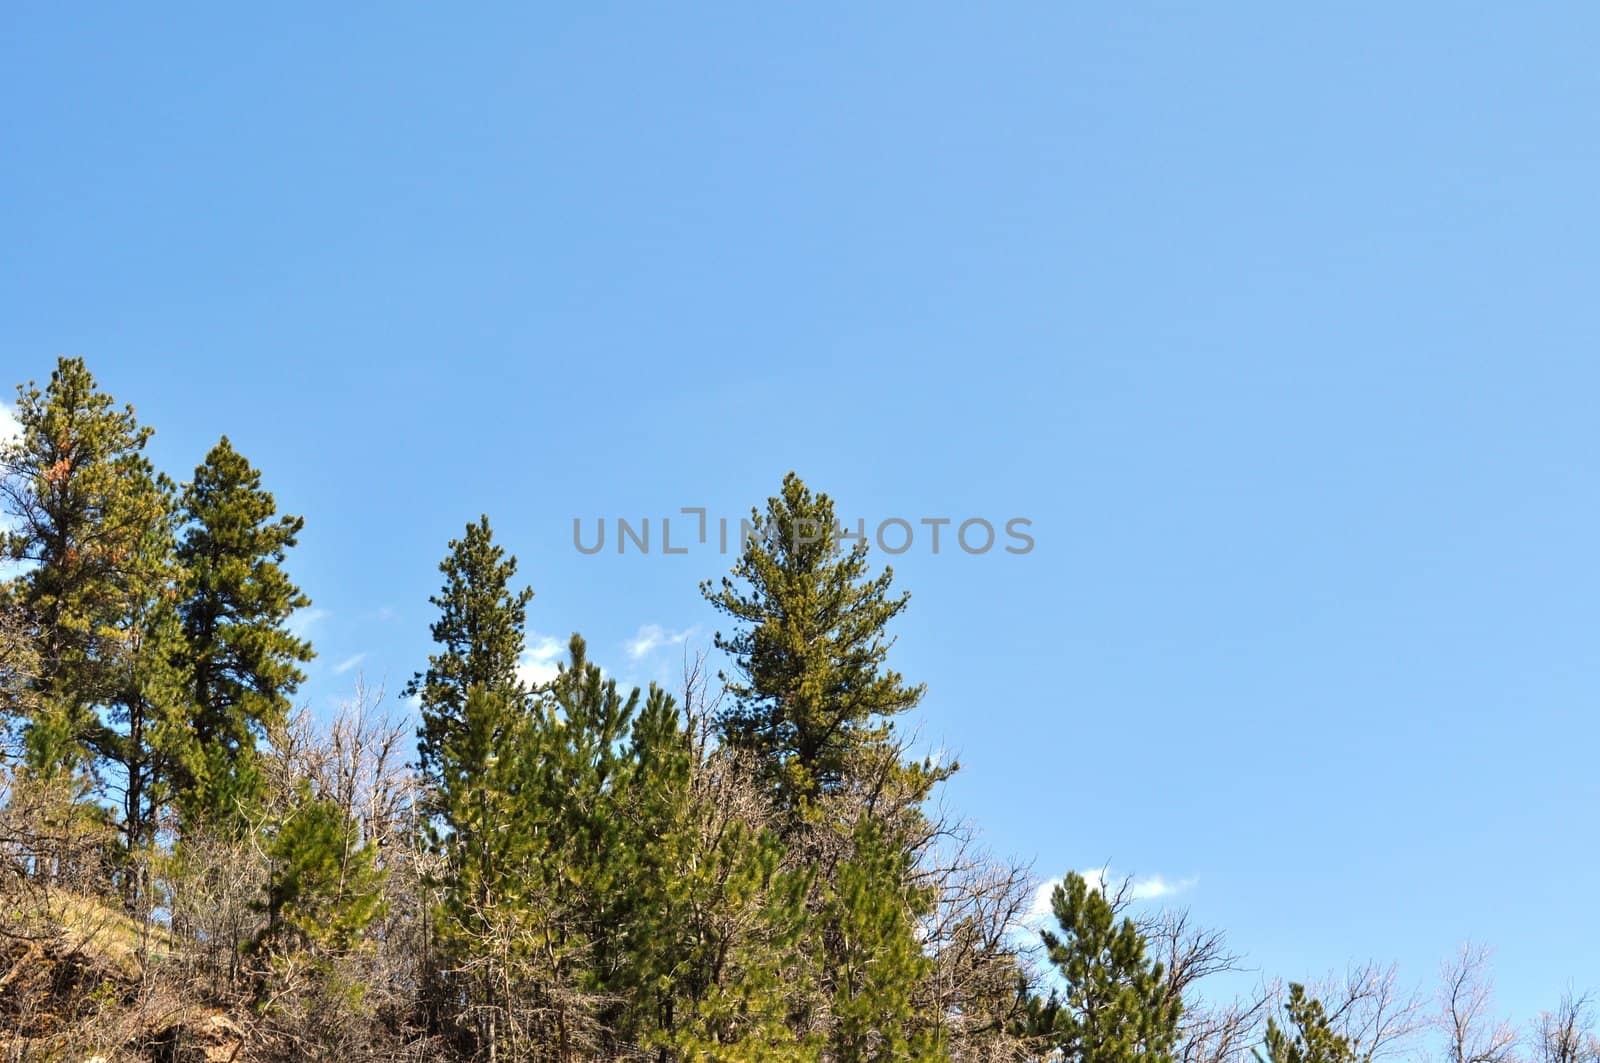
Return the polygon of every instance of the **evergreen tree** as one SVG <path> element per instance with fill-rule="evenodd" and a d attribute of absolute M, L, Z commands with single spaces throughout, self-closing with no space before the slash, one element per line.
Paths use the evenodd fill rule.
<path fill-rule="evenodd" d="M 439 990 L 446 999 L 468 998 L 475 1043 L 493 1060 L 505 1033 L 499 1021 L 512 1008 L 506 986 L 534 943 L 520 923 L 527 872 L 536 841 L 519 792 L 531 757 L 527 748 L 532 724 L 528 693 L 516 672 L 525 644 L 526 607 L 533 592 L 510 590 L 517 564 L 495 542 L 486 516 L 451 543 L 440 569 L 446 579 L 440 594 L 430 599 L 440 612 L 430 629 L 439 651 L 429 656 L 429 668 L 415 676 L 404 693 L 420 699 L 419 766 L 425 787 L 422 802 L 429 845 L 445 860 L 438 882 L 439 908 L 433 922 Z"/>
<path fill-rule="evenodd" d="M 1065 988 L 1039 1011 L 1039 1019 L 1053 1044 L 1068 1058 L 1085 1063 L 1169 1063 L 1177 1036 L 1181 1003 L 1168 994 L 1162 965 L 1145 957 L 1145 941 L 1131 918 L 1119 920 L 1103 889 L 1091 889 L 1082 876 L 1070 872 L 1052 894 L 1052 908 L 1061 933 L 1042 932 L 1049 961 L 1055 966 Z"/>
<path fill-rule="evenodd" d="M 187 819 L 234 820 L 258 801 L 261 781 L 257 741 L 287 717 L 293 694 L 305 677 L 299 666 L 313 658 L 312 646 L 287 628 L 292 613 L 311 604 L 281 567 L 305 522 L 299 517 L 278 515 L 272 495 L 261 488 L 261 476 L 224 436 L 209 452 L 182 493 L 182 519 L 187 523 L 177 554 L 184 574 L 179 653 L 187 676 L 188 718 L 164 736 L 171 749 L 178 802 Z"/>
<path fill-rule="evenodd" d="M 877 1063 L 944 1058 L 937 1025 L 917 1013 L 914 1001 L 918 987 L 933 971 L 933 961 L 922 952 L 916 933 L 917 921 L 928 913 L 931 899 L 925 892 L 908 886 L 911 864 L 910 855 L 877 823 L 865 817 L 856 825 L 850 857 L 839 867 L 821 924 L 829 940 L 826 952 L 833 984 L 832 1013 L 833 1018 L 832 1057 L 844 1063 Z"/>
<path fill-rule="evenodd" d="M 612 857 L 622 883 L 603 939 L 614 959 L 601 965 L 604 992 L 622 1002 L 607 1016 L 616 1050 L 629 1043 L 655 1047 L 659 1059 L 796 1060 L 816 1058 L 817 1044 L 788 1025 L 792 1000 L 809 992 L 803 945 L 809 875 L 782 868 L 784 849 L 776 835 L 754 823 L 763 813 L 731 758 L 696 742 L 673 698 L 653 686 L 632 727 L 628 778 L 616 802 L 625 832 Z"/>
<path fill-rule="evenodd" d="M 18 388 L 19 438 L 0 447 L 0 487 L 14 525 L 4 536 L 4 555 L 26 567 L 4 586 L 5 607 L 21 619 L 34 645 L 35 668 L 30 717 L 24 724 L 24 761 L 32 775 L 75 779 L 85 794 L 97 786 L 104 805 L 121 809 L 122 856 L 114 871 L 130 908 L 142 896 L 148 852 L 164 800 L 162 759 L 153 736 L 178 710 L 179 678 L 168 656 L 176 636 L 171 482 L 156 473 L 143 452 L 152 432 L 138 424 L 131 407 L 120 408 L 98 386 L 81 359 L 62 358 L 45 389 L 31 383 Z"/>
<path fill-rule="evenodd" d="M 1285 1009 L 1289 1024 L 1288 1029 L 1279 1024 L 1276 1017 L 1269 1017 L 1263 1045 L 1253 1051 L 1259 1063 L 1365 1063 L 1365 1059 L 1347 1038 L 1335 1032 L 1320 1001 L 1308 995 L 1303 985 L 1291 982 Z"/>
<path fill-rule="evenodd" d="M 718 720 L 726 745 L 749 758 L 781 811 L 780 826 L 792 865 L 817 867 L 806 906 L 813 925 L 811 957 L 821 999 L 801 1011 L 802 1026 L 824 1014 L 830 1053 L 841 1059 L 927 1058 L 939 1054 L 936 1016 L 917 1014 L 918 984 L 933 972 L 920 953 L 917 922 L 928 914 L 928 899 L 912 882 L 929 830 L 919 807 L 934 785 L 955 767 L 905 762 L 894 732 L 894 717 L 917 705 L 923 692 L 885 664 L 892 641 L 886 628 L 907 606 L 908 594 L 892 594 L 892 569 L 870 575 L 865 539 L 846 535 L 826 494 L 814 494 L 791 472 L 764 513 L 752 512 L 753 530 L 730 577 L 701 587 L 708 601 L 739 624 L 729 637 L 718 632 L 715 644 L 733 657 L 737 675 L 728 685 L 735 704 Z"/>
<path fill-rule="evenodd" d="M 701 587 L 710 604 L 739 624 L 732 636 L 716 635 L 716 646 L 733 656 L 739 677 L 728 686 L 736 705 L 721 719 L 725 739 L 734 746 L 757 752 L 765 776 L 783 805 L 796 808 L 843 787 L 862 751 L 888 744 L 893 717 L 915 706 L 924 692 L 884 666 L 892 640 L 884 629 L 907 605 L 909 594 L 892 595 L 892 568 L 869 577 L 866 541 L 861 537 L 846 551 L 830 497 L 813 493 L 791 472 L 763 515 L 752 511 L 753 532 L 729 578 Z"/>
<path fill-rule="evenodd" d="M 624 897 L 637 888 L 630 876 L 636 863 L 620 799 L 635 771 L 634 753 L 627 740 L 642 697 L 636 688 L 625 693 L 588 658 L 584 639 L 573 634 L 569 644 L 569 657 L 536 705 L 523 762 L 520 814 L 533 829 L 536 842 L 524 877 L 530 893 L 527 902 L 546 942 L 542 965 L 534 970 L 547 1019 L 537 1034 L 551 1045 L 556 1059 L 590 1058 L 599 1032 L 596 1002 L 618 965 L 634 909 Z"/>
<path fill-rule="evenodd" d="M 314 793 L 309 785 L 302 783 L 295 803 L 272 839 L 268 851 L 271 867 L 265 906 L 268 922 L 257 947 L 279 951 L 300 949 L 322 954 L 342 953 L 358 946 L 365 929 L 383 914 L 383 871 L 378 867 L 376 847 L 362 840 L 360 829 L 334 802 Z"/>
<path fill-rule="evenodd" d="M 5 586 L 6 601 L 21 614 L 34 642 L 38 665 L 32 718 L 26 722 L 28 764 L 36 773 L 89 768 L 95 751 L 116 755 L 122 745 L 102 716 L 119 703 L 134 714 L 136 731 L 144 718 L 139 689 L 151 681 L 149 661 L 138 658 L 153 649 L 146 629 L 161 627 L 160 610 L 154 606 L 169 576 L 168 486 L 143 454 L 152 430 L 139 425 L 131 407 L 117 408 L 112 397 L 100 391 L 81 358 L 61 358 L 43 390 L 32 383 L 18 388 L 19 438 L 0 446 L 0 491 L 14 526 L 2 536 L 5 556 L 28 567 Z"/>
<path fill-rule="evenodd" d="M 446 775 L 481 765 L 465 763 L 457 744 L 465 737 L 468 699 L 473 689 L 485 691 L 503 702 L 497 710 L 509 716 L 519 715 L 528 695 L 516 672 L 525 647 L 526 608 L 533 596 L 532 589 L 509 590 L 518 563 L 496 544 L 486 515 L 466 526 L 462 539 L 450 541 L 448 555 L 439 567 L 446 581 L 440 594 L 428 599 L 440 612 L 430 631 L 439 652 L 429 656 L 429 667 L 410 681 L 404 695 L 420 700 L 419 765 L 425 778 L 437 788 L 446 786 Z"/>

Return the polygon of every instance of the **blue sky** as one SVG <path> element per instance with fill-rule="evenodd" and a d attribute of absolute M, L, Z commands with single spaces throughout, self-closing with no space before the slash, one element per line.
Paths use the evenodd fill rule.
<path fill-rule="evenodd" d="M 47 374 L 56 354 L 78 354 L 157 431 L 156 459 L 181 474 L 225 431 L 308 527 L 292 569 L 317 603 L 311 703 L 327 706 L 362 672 L 396 691 L 423 659 L 436 561 L 465 521 L 487 511 L 537 592 L 529 623 L 542 638 L 579 630 L 616 675 L 663 676 L 717 624 L 694 588 L 727 567 L 717 552 L 583 557 L 572 548 L 572 518 L 657 517 L 694 505 L 736 519 L 794 468 L 854 517 L 1031 519 L 1037 546 L 1025 556 L 911 549 L 894 566 L 913 598 L 894 661 L 929 687 L 921 732 L 962 755 L 948 799 L 1045 876 L 1101 864 L 1186 885 L 1179 897 L 1270 974 L 1299 977 L 1375 956 L 1424 981 L 1463 937 L 1495 945 L 1502 1002 L 1524 1015 L 1553 1002 L 1570 979 L 1600 984 L 1600 853 L 1594 840 L 1600 611 L 1595 251 L 1600 233 L 1599 15 L 1589 6 L 1346 5 L 1320 13 L 1271 5 L 805 5 L 786 9 L 496 5 L 113 6 L 11 5 L 0 16 L 0 367 L 7 382 Z M 652 624 L 667 638 L 635 659 L 628 647 Z"/>

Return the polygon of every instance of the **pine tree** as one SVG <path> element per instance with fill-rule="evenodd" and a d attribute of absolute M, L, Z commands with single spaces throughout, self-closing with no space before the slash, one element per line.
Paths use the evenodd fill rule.
<path fill-rule="evenodd" d="M 758 754 L 764 774 L 783 805 L 796 808 L 843 787 L 863 752 L 889 744 L 893 717 L 915 706 L 924 692 L 884 666 L 892 641 L 885 628 L 907 606 L 909 594 L 892 595 L 892 568 L 870 577 L 864 537 L 846 550 L 830 497 L 812 493 L 793 472 L 785 477 L 780 495 L 769 499 L 765 515 L 752 511 L 753 532 L 729 578 L 701 587 L 711 604 L 739 624 L 733 635 L 716 635 L 716 646 L 733 657 L 739 678 L 728 685 L 736 704 L 721 720 L 727 742 Z"/>
<path fill-rule="evenodd" d="M 258 742 L 287 716 L 293 694 L 305 677 L 299 666 L 313 658 L 312 646 L 287 628 L 291 615 L 311 602 L 291 581 L 282 566 L 304 523 L 300 517 L 278 515 L 272 495 L 261 488 L 261 475 L 224 437 L 209 452 L 182 493 L 182 518 L 187 524 L 177 553 L 184 575 L 181 613 L 182 641 L 179 651 L 187 676 L 188 718 L 164 736 L 171 749 L 176 796 L 187 820 L 235 821 L 259 800 L 261 783 Z"/>
<path fill-rule="evenodd" d="M 832 1014 L 834 1022 L 832 1057 L 844 1063 L 886 1063 L 890 1061 L 940 1059 L 943 1047 L 936 1025 L 918 1013 L 914 1003 L 917 988 L 933 971 L 933 961 L 923 953 L 916 934 L 917 920 L 929 912 L 931 896 L 910 886 L 911 856 L 877 823 L 865 817 L 856 825 L 851 855 L 840 867 L 820 923 L 829 939 L 826 953 L 833 985 Z"/>
<path fill-rule="evenodd" d="M 781 813 L 779 825 L 791 865 L 816 865 L 807 907 L 814 926 L 812 957 L 822 1004 L 803 1009 L 802 1024 L 824 1013 L 830 1053 L 842 1059 L 930 1058 L 940 1054 L 937 1017 L 917 1014 L 918 982 L 932 973 L 920 954 L 917 921 L 928 914 L 927 899 L 912 881 L 929 833 L 920 803 L 955 767 L 903 761 L 893 718 L 917 705 L 923 692 L 885 664 L 892 641 L 886 628 L 907 606 L 908 594 L 892 594 L 892 568 L 870 575 L 865 538 L 846 537 L 828 495 L 813 493 L 791 472 L 763 514 L 752 512 L 753 530 L 730 577 L 701 587 L 708 601 L 739 624 L 729 637 L 719 632 L 715 643 L 734 659 L 737 677 L 728 684 L 735 703 L 718 721 L 728 747 L 750 758 Z"/>
<path fill-rule="evenodd" d="M 486 515 L 476 523 L 467 524 L 463 538 L 449 542 L 449 553 L 439 567 L 446 581 L 440 594 L 428 599 L 440 612 L 430 631 L 439 652 L 429 656 L 429 667 L 410 681 L 404 696 L 419 698 L 422 709 L 419 737 L 419 765 L 425 778 L 437 788 L 446 785 L 446 775 L 482 765 L 465 764 L 457 745 L 464 736 L 468 699 L 475 688 L 504 699 L 503 712 L 517 714 L 528 696 L 516 671 L 525 647 L 526 608 L 533 596 L 532 589 L 509 590 L 518 563 L 496 544 Z"/>
<path fill-rule="evenodd" d="M 1365 1063 L 1365 1059 L 1347 1038 L 1334 1031 L 1320 1001 L 1308 995 L 1300 983 L 1291 983 L 1285 1008 L 1289 1024 L 1288 1029 L 1279 1024 L 1276 1017 L 1269 1017 L 1263 1045 L 1253 1051 L 1259 1063 Z"/>
<path fill-rule="evenodd" d="M 1145 939 L 1131 919 L 1117 920 L 1117 913 L 1102 889 L 1091 889 L 1083 877 L 1071 872 L 1052 894 L 1052 908 L 1061 933 L 1042 932 L 1048 958 L 1065 984 L 1061 994 L 1040 1010 L 1041 1023 L 1053 1044 L 1068 1058 L 1086 1063 L 1169 1063 L 1177 1036 L 1181 1003 L 1168 994 L 1162 965 L 1145 957 Z"/>
<path fill-rule="evenodd" d="M 120 806 L 123 847 L 115 872 L 131 910 L 142 897 L 148 852 L 165 799 L 162 758 L 153 735 L 178 711 L 179 678 L 168 656 L 176 635 L 173 607 L 176 580 L 170 480 L 157 474 L 143 453 L 152 431 L 139 425 L 130 406 L 120 409 L 98 386 L 82 360 L 62 358 L 44 389 L 32 383 L 18 388 L 19 438 L 0 447 L 0 487 L 14 527 L 4 535 L 4 555 L 27 566 L 3 588 L 7 608 L 21 618 L 33 643 L 36 660 L 31 716 L 24 724 L 25 766 L 32 775 L 74 780 L 83 795 L 97 790 L 103 806 Z"/>
<path fill-rule="evenodd" d="M 440 569 L 446 578 L 440 594 L 430 599 L 440 612 L 430 629 L 438 650 L 404 692 L 420 700 L 419 757 L 428 845 L 445 860 L 437 886 L 440 902 L 433 923 L 439 991 L 448 998 L 468 997 L 476 1045 L 494 1060 L 504 1033 L 499 1022 L 512 1005 L 505 988 L 532 941 L 518 930 L 523 913 L 521 899 L 535 841 L 520 792 L 530 758 L 527 748 L 531 725 L 529 695 L 516 670 L 525 646 L 526 609 L 532 590 L 511 591 L 517 561 L 496 544 L 486 515 L 452 542 Z"/>
<path fill-rule="evenodd" d="M 36 772 L 86 769 L 95 751 L 115 753 L 122 744 L 100 716 L 122 701 L 142 721 L 137 689 L 150 679 L 148 662 L 137 659 L 151 648 L 145 629 L 161 627 L 160 611 L 154 605 L 169 575 L 168 486 L 143 454 L 152 430 L 139 425 L 131 407 L 117 408 L 112 397 L 100 391 L 82 359 L 61 358 L 43 390 L 33 383 L 18 387 L 19 438 L 0 446 L 0 489 L 14 527 L 3 536 L 5 557 L 29 567 L 5 586 L 6 600 L 21 614 L 33 640 L 38 661 L 34 715 L 26 724 L 28 765 Z"/>
<path fill-rule="evenodd" d="M 623 884 L 605 921 L 610 962 L 602 961 L 602 991 L 622 1002 L 606 1016 L 616 1051 L 628 1043 L 655 1047 L 659 1059 L 800 1060 L 816 1058 L 817 1044 L 788 1025 L 792 999 L 808 992 L 803 944 L 809 876 L 783 867 L 784 848 L 776 835 L 756 825 L 763 812 L 732 759 L 696 741 L 674 699 L 653 686 L 633 724 L 628 757 L 629 771 L 615 803 L 625 831 L 611 857 Z"/>
<path fill-rule="evenodd" d="M 377 849 L 361 837 L 360 828 L 334 802 L 314 793 L 308 784 L 301 782 L 296 801 L 272 839 L 267 851 L 271 866 L 265 906 L 268 922 L 256 947 L 272 951 L 302 949 L 318 954 L 337 954 L 358 946 L 365 929 L 383 914 L 383 871 L 377 866 Z"/>
<path fill-rule="evenodd" d="M 632 912 L 623 897 L 634 889 L 629 824 L 623 819 L 621 800 L 637 765 L 627 740 L 642 697 L 636 688 L 625 693 L 587 655 L 585 640 L 574 634 L 569 642 L 569 657 L 536 705 L 523 762 L 521 815 L 533 828 L 537 842 L 525 877 L 532 890 L 528 901 L 547 944 L 542 968 L 536 970 L 549 1020 L 539 1032 L 558 1059 L 590 1058 L 599 1032 L 595 1002 L 617 964 Z"/>

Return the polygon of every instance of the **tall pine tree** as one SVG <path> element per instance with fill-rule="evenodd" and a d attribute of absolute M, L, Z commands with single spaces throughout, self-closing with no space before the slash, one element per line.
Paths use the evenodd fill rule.
<path fill-rule="evenodd" d="M 727 746 L 750 759 L 780 812 L 779 825 L 791 863 L 817 867 L 808 901 L 819 998 L 799 1017 L 802 1024 L 823 1023 L 830 1055 L 843 1060 L 938 1058 L 938 1021 L 913 1007 L 918 982 L 932 974 L 920 951 L 917 922 L 929 913 L 928 897 L 916 883 L 918 863 L 930 834 L 920 803 L 955 767 L 904 761 L 893 719 L 916 705 L 924 692 L 886 665 L 893 640 L 886 628 L 907 606 L 908 595 L 892 593 L 892 569 L 870 574 L 866 539 L 845 534 L 827 494 L 814 494 L 791 472 L 763 512 L 752 512 L 753 529 L 729 578 L 701 587 L 708 600 L 738 625 L 730 635 L 717 634 L 716 645 L 732 657 L 737 673 L 728 684 L 735 703 L 718 721 Z"/>
<path fill-rule="evenodd" d="M 511 589 L 517 561 L 496 544 L 486 515 L 451 542 L 440 569 L 446 579 L 440 593 L 429 600 L 440 612 L 430 629 L 437 649 L 404 692 L 420 701 L 419 759 L 428 844 L 443 858 L 444 868 L 436 884 L 440 901 L 433 921 L 437 988 L 445 1000 L 467 1000 L 467 1009 L 449 1009 L 473 1016 L 471 1038 L 490 1060 L 497 1058 L 503 1034 L 501 1020 L 512 1006 L 507 990 L 523 938 L 507 938 L 504 915 L 512 915 L 534 839 L 518 801 L 530 722 L 529 694 L 516 671 L 525 646 L 526 608 L 533 591 Z"/>
<path fill-rule="evenodd" d="M 728 689 L 736 701 L 721 721 L 725 739 L 733 746 L 756 753 L 763 772 L 783 806 L 795 808 L 842 788 L 864 754 L 889 744 L 893 717 L 917 705 L 924 691 L 884 665 L 892 640 L 885 628 L 907 606 L 909 594 L 892 595 L 892 568 L 869 576 L 866 541 L 860 537 L 846 550 L 831 498 L 811 492 L 793 472 L 785 477 L 780 495 L 769 499 L 765 514 L 751 512 L 754 528 L 730 577 L 701 586 L 706 599 L 738 625 L 731 635 L 716 634 L 716 646 L 732 656 L 737 672 Z"/>
<path fill-rule="evenodd" d="M 34 776 L 74 782 L 98 797 L 97 808 L 118 808 L 123 847 L 113 872 L 131 909 L 142 899 L 147 854 L 165 798 L 163 761 L 153 737 L 179 709 L 180 679 L 169 656 L 176 637 L 174 606 L 176 575 L 170 481 L 155 472 L 144 451 L 152 430 L 139 425 L 131 407 L 120 408 L 101 390 L 81 359 L 62 358 L 44 389 L 32 383 L 18 388 L 19 437 L 0 448 L 0 486 L 13 526 L 4 536 L 4 554 L 24 569 L 4 586 L 5 605 L 26 626 L 37 662 L 30 717 L 24 724 L 25 766 Z"/>
<path fill-rule="evenodd" d="M 518 562 L 495 543 L 487 515 L 467 525 L 463 537 L 449 542 L 448 555 L 439 567 L 446 580 L 440 593 L 428 599 L 440 612 L 429 631 L 439 651 L 430 655 L 427 669 L 413 677 L 404 694 L 419 699 L 422 711 L 419 732 L 419 764 L 425 778 L 439 789 L 453 781 L 446 776 L 477 765 L 465 764 L 460 746 L 465 737 L 469 696 L 474 689 L 505 698 L 507 712 L 523 709 L 528 694 L 516 672 L 525 647 L 526 607 L 533 597 L 532 589 L 510 590 Z"/>
<path fill-rule="evenodd" d="M 81 358 L 61 358 L 46 387 L 18 386 L 19 437 L 0 446 L 0 491 L 13 526 L 3 536 L 4 556 L 27 567 L 4 586 L 6 601 L 21 616 L 34 644 L 37 662 L 33 716 L 26 723 L 28 764 L 36 773 L 90 767 L 95 752 L 114 753 L 120 744 L 104 719 L 121 702 L 135 701 L 136 690 L 148 677 L 149 630 L 160 628 L 158 601 L 170 576 L 168 484 L 156 475 L 144 451 L 152 430 L 139 424 L 131 407 L 118 408 L 111 396 L 101 391 Z"/>
<path fill-rule="evenodd" d="M 292 696 L 305 677 L 299 666 L 314 656 L 310 643 L 289 631 L 291 614 L 311 604 L 282 568 L 304 524 L 302 518 L 278 514 L 272 495 L 261 488 L 261 474 L 223 437 L 209 452 L 182 493 L 182 517 L 186 526 L 177 554 L 183 573 L 181 658 L 186 667 L 188 716 L 163 736 L 170 747 L 177 800 L 187 821 L 235 822 L 258 801 L 261 782 L 258 742 L 288 715 Z"/>

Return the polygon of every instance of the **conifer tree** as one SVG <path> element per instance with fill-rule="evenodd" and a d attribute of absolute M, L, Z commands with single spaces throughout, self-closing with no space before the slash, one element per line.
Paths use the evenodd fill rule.
<path fill-rule="evenodd" d="M 729 578 L 701 585 L 707 600 L 739 625 L 730 636 L 716 635 L 716 646 L 733 657 L 738 675 L 728 686 L 736 704 L 721 720 L 726 741 L 757 753 L 765 776 L 783 805 L 796 808 L 842 787 L 863 751 L 888 744 L 893 717 L 915 706 L 924 692 L 884 665 L 892 641 L 885 628 L 907 606 L 909 594 L 892 595 L 892 568 L 869 577 L 866 539 L 858 537 L 847 550 L 830 497 L 812 493 L 792 471 L 785 477 L 780 495 L 769 499 L 765 514 L 752 511 L 753 532 Z"/>
<path fill-rule="evenodd" d="M 181 655 L 187 678 L 188 719 L 163 735 L 171 751 L 176 796 L 187 820 L 235 821 L 258 801 L 261 782 L 258 743 L 268 730 L 285 720 L 293 694 L 305 677 L 299 666 L 313 658 L 311 645 L 288 630 L 290 616 L 311 602 L 291 581 L 282 566 L 304 523 L 300 517 L 278 515 L 272 495 L 261 488 L 261 475 L 224 437 L 209 452 L 182 493 L 182 517 L 186 525 L 177 556 L 183 571 Z"/>
<path fill-rule="evenodd" d="M 382 890 L 384 872 L 378 867 L 376 847 L 362 839 L 360 829 L 334 802 L 314 793 L 308 784 L 300 784 L 295 802 L 267 848 L 271 866 L 265 906 L 268 921 L 257 947 L 272 950 L 303 949 L 322 954 L 341 953 L 357 946 L 365 929 L 382 915 L 384 904 Z"/>
<path fill-rule="evenodd" d="M 629 753 L 630 771 L 616 803 L 626 832 L 612 857 L 624 885 L 607 920 L 612 963 L 602 965 L 604 992 L 622 1003 L 606 1017 L 618 1047 L 629 1043 L 655 1047 L 659 1059 L 807 1059 L 816 1057 L 816 1042 L 788 1025 L 792 1000 L 809 992 L 803 945 L 809 875 L 783 867 L 784 848 L 775 834 L 757 825 L 764 813 L 732 759 L 697 742 L 674 699 L 653 686 L 633 725 Z"/>
<path fill-rule="evenodd" d="M 1181 1003 L 1167 992 L 1163 965 L 1146 957 L 1144 939 L 1132 919 L 1117 920 L 1115 909 L 1102 889 L 1091 888 L 1082 876 L 1071 872 L 1052 894 L 1052 908 L 1060 933 L 1045 931 L 1041 934 L 1049 961 L 1056 967 L 1065 989 L 1040 1011 L 1040 1019 L 1050 1040 L 1068 1058 L 1086 1063 L 1170 1063 L 1177 1036 Z"/>
<path fill-rule="evenodd" d="M 425 787 L 422 802 L 428 843 L 445 861 L 437 886 L 440 902 L 434 921 L 437 973 L 446 997 L 468 996 L 477 1046 L 494 1059 L 504 1034 L 499 1021 L 512 1007 L 505 987 L 530 940 L 504 924 L 516 920 L 535 839 L 520 796 L 531 722 L 528 692 L 516 672 L 525 644 L 526 607 L 533 591 L 511 589 L 517 561 L 496 544 L 486 515 L 451 542 L 440 569 L 446 578 L 441 593 L 429 599 L 440 611 L 430 630 L 438 649 L 404 692 L 420 700 L 419 767 Z"/>
<path fill-rule="evenodd" d="M 1276 1017 L 1269 1017 L 1263 1045 L 1253 1051 L 1259 1063 L 1363 1063 L 1364 1058 L 1348 1039 L 1334 1030 L 1321 1002 L 1308 994 L 1302 984 L 1290 983 L 1288 998 L 1284 1006 L 1288 1021 L 1288 1028 L 1279 1023 Z"/>
<path fill-rule="evenodd" d="M 857 824 L 850 856 L 839 868 L 821 925 L 830 942 L 826 953 L 832 982 L 833 1057 L 843 1063 L 943 1059 L 938 1027 L 917 1013 L 914 1003 L 917 986 L 932 973 L 933 961 L 922 952 L 916 934 L 916 921 L 928 912 L 931 899 L 923 891 L 908 887 L 911 858 L 877 822 L 864 817 Z"/>
<path fill-rule="evenodd" d="M 523 874 L 526 902 L 546 944 L 542 963 L 533 968 L 547 1021 L 537 1033 L 551 1044 L 556 1059 L 591 1058 L 598 1031 L 596 999 L 617 966 L 634 911 L 624 896 L 635 889 L 629 824 L 623 819 L 621 798 L 636 768 L 634 753 L 627 741 L 642 696 L 636 688 L 625 693 L 588 658 L 585 640 L 573 634 L 568 657 L 535 706 L 522 760 L 519 814 L 532 829 L 536 842 Z"/>
<path fill-rule="evenodd" d="M 165 797 L 163 762 L 153 736 L 177 712 L 180 681 L 168 656 L 176 636 L 171 481 L 157 474 L 143 452 L 152 432 L 99 388 L 82 360 L 61 358 L 43 390 L 33 383 L 18 388 L 19 438 L 0 447 L 0 486 L 13 526 L 4 536 L 4 555 L 27 566 L 4 586 L 4 597 L 29 632 L 37 662 L 30 719 L 24 722 L 24 765 L 34 776 L 76 780 L 82 794 L 98 789 L 101 807 L 119 808 L 122 855 L 113 870 L 130 909 L 142 895 L 147 853 Z"/>
<path fill-rule="evenodd" d="M 152 430 L 138 424 L 131 407 L 117 408 L 112 397 L 101 391 L 81 358 L 61 358 L 43 390 L 33 383 L 18 387 L 19 438 L 0 446 L 0 490 L 14 527 L 3 536 L 5 557 L 29 567 L 5 586 L 5 598 L 21 614 L 33 640 L 38 663 L 33 717 L 26 722 L 28 765 L 37 773 L 90 768 L 95 751 L 114 755 L 122 745 L 101 717 L 120 702 L 142 723 L 138 689 L 151 681 L 149 662 L 138 658 L 154 650 L 145 630 L 160 628 L 160 611 L 155 605 L 169 576 L 168 484 L 156 475 L 144 451 Z"/>
<path fill-rule="evenodd" d="M 458 744 L 464 737 L 469 694 L 477 688 L 505 701 L 495 709 L 516 716 L 524 706 L 527 693 L 516 671 L 525 647 L 526 608 L 534 594 L 528 587 L 514 593 L 510 588 L 518 563 L 496 544 L 486 515 L 467 525 L 462 539 L 450 541 L 448 555 L 439 567 L 446 580 L 440 594 L 428 599 L 440 612 L 430 631 L 439 652 L 429 656 L 429 668 L 413 677 L 404 694 L 420 700 L 419 764 L 425 778 L 439 788 L 447 784 L 446 776 L 478 765 L 464 763 Z"/>
<path fill-rule="evenodd" d="M 936 1017 L 916 1014 L 917 982 L 932 973 L 920 954 L 917 923 L 930 908 L 912 878 L 929 832 L 920 808 L 929 791 L 955 767 L 905 762 L 893 731 L 895 717 L 918 704 L 924 688 L 909 684 L 886 664 L 892 640 L 886 628 L 907 606 L 908 594 L 892 594 L 892 568 L 870 575 L 865 538 L 846 535 L 826 494 L 814 494 L 791 472 L 764 512 L 752 512 L 753 530 L 730 577 L 701 587 L 709 602 L 738 623 L 731 636 L 718 633 L 715 644 L 733 657 L 736 673 L 728 688 L 735 704 L 718 721 L 727 746 L 749 757 L 782 813 L 778 824 L 792 863 L 818 867 L 806 905 L 813 925 L 811 961 L 816 972 L 831 1054 L 848 1059 L 925 1058 L 939 1054 Z"/>

